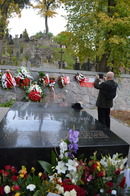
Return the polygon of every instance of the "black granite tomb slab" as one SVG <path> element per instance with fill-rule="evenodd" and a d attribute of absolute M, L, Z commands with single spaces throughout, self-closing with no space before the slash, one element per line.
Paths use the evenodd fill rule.
<path fill-rule="evenodd" d="M 6 165 L 10 164 L 18 167 L 19 169 L 23 164 L 28 168 L 35 167 L 41 169 L 38 163 L 38 160 L 43 160 L 50 161 L 50 156 L 51 152 L 54 147 L 58 148 L 60 141 L 66 137 L 70 129 L 74 128 L 80 132 L 79 137 L 79 146 L 78 155 L 84 153 L 85 157 L 88 158 L 96 151 L 99 158 L 101 154 L 105 155 L 108 154 L 112 155 L 117 152 L 122 153 L 124 157 L 128 155 L 129 145 L 123 140 L 106 127 L 100 123 L 85 111 L 84 110 L 78 111 L 74 110 L 71 106 L 72 105 L 54 104 L 39 103 L 25 102 L 16 102 L 10 109 L 7 113 L 3 119 L 0 124 L 0 168 L 2 168 Z"/>

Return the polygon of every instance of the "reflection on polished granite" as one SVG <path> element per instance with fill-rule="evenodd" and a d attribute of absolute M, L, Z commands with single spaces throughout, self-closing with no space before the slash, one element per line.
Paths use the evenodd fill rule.
<path fill-rule="evenodd" d="M 49 161 L 50 157 L 50 153 L 53 147 L 57 147 L 62 139 L 66 138 L 69 130 L 74 128 L 80 132 L 79 137 L 79 154 L 84 153 L 87 158 L 94 153 L 92 152 L 98 151 L 98 155 L 111 153 L 112 154 L 117 152 L 122 153 L 125 157 L 128 153 L 129 145 L 106 127 L 101 124 L 84 110 L 78 111 L 71 108 L 71 105 L 65 104 L 49 104 L 43 103 L 21 102 L 16 102 L 9 110 L 6 115 L 3 119 L 0 124 L 0 156 L 2 157 L 0 161 L 0 165 L 11 164 L 15 164 L 15 163 L 19 166 L 24 163 L 27 166 L 37 166 L 37 160 L 45 160 Z"/>

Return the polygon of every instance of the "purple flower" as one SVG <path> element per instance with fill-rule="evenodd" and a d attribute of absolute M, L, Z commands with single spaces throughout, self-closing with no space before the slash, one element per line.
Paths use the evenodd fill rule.
<path fill-rule="evenodd" d="M 76 130 L 74 130 L 70 129 L 69 132 L 69 142 L 72 143 L 77 143 L 78 141 L 79 132 Z"/>
<path fill-rule="evenodd" d="M 69 150 L 75 153 L 77 153 L 78 148 L 78 144 L 72 143 L 68 145 Z"/>
<path fill-rule="evenodd" d="M 70 152 L 68 152 L 68 157 L 72 159 L 74 158 L 74 155 Z"/>

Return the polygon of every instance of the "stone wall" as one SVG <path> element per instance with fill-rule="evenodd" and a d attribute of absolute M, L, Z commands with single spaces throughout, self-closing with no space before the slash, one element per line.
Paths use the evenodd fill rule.
<path fill-rule="evenodd" d="M 64 74 L 64 76 L 69 76 L 70 78 L 70 84 L 69 84 L 63 88 L 60 88 L 56 82 L 55 89 L 55 96 L 53 93 L 48 87 L 45 87 L 44 91 L 46 96 L 45 97 L 43 101 L 47 103 L 53 103 L 51 102 L 63 104 L 71 103 L 80 102 L 84 108 L 95 108 L 95 104 L 98 93 L 98 90 L 94 88 L 88 87 L 81 87 L 77 82 L 74 77 L 76 73 L 81 73 L 81 71 L 72 70 L 58 69 L 50 68 L 52 69 L 44 68 L 31 68 L 31 67 L 27 70 L 29 70 L 34 79 L 37 79 L 39 70 L 49 74 L 49 76 L 55 76 L 58 80 L 58 77 Z M 130 111 L 130 75 L 123 74 L 121 79 L 117 78 L 115 79 L 118 84 L 117 95 L 115 99 L 114 100 L 114 105 L 113 109 L 118 110 L 126 110 Z M 16 101 L 20 101 L 24 100 L 25 96 L 25 91 L 22 89 L 18 87 L 14 88 L 16 89 L 4 90 L 0 87 L 0 102 L 2 103 L 10 101 L 11 99 L 15 99 Z M 11 72 L 14 77 L 16 75 L 17 67 L 13 66 L 0 66 L 1 71 L 7 70 L 8 68 Z M 87 77 L 94 77 L 98 73 L 94 72 L 86 71 L 82 71 L 82 75 L 83 74 Z"/>

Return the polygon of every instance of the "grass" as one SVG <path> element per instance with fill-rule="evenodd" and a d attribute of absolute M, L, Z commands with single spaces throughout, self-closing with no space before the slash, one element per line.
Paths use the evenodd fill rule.
<path fill-rule="evenodd" d="M 116 110 L 112 110 L 111 112 L 111 116 L 125 124 L 125 125 L 130 126 L 130 111 L 126 111 L 118 110 L 120 111 Z"/>
<path fill-rule="evenodd" d="M 0 107 L 11 107 L 14 103 L 16 101 L 12 100 L 10 102 L 2 103 L 0 103 Z"/>

